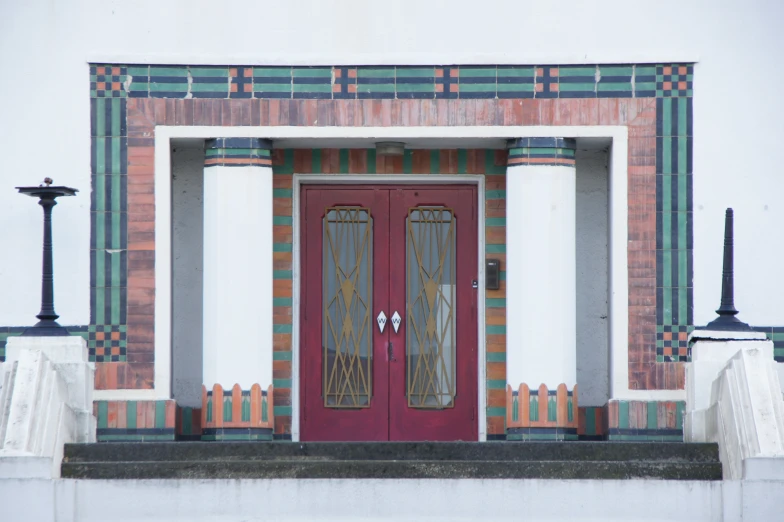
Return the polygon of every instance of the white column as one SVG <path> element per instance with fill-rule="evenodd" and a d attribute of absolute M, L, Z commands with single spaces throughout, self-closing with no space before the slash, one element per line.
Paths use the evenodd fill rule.
<path fill-rule="evenodd" d="M 237 383 L 245 391 L 255 383 L 265 388 L 272 383 L 272 362 L 273 318 L 272 309 L 273 277 L 273 254 L 272 235 L 273 231 L 271 141 L 255 138 L 219 138 L 206 141 L 204 185 L 203 344 L 203 383 L 209 391 L 217 383 L 227 390 Z"/>
<path fill-rule="evenodd" d="M 575 208 L 576 174 L 574 154 L 575 140 L 561 138 L 525 138 L 510 140 L 506 187 L 507 237 L 506 286 L 507 306 L 507 380 L 514 389 L 524 383 L 534 390 L 544 383 L 552 391 L 562 382 L 571 390 L 576 383 L 576 275 Z"/>

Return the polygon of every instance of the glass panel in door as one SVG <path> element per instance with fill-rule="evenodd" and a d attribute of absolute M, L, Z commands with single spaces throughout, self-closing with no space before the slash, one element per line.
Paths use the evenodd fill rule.
<path fill-rule="evenodd" d="M 372 300 L 372 236 L 373 220 L 368 209 L 357 207 L 332 207 L 325 210 L 323 235 L 323 284 L 322 291 L 324 300 L 322 328 L 323 332 L 323 355 L 324 367 L 322 375 L 324 406 L 334 408 L 369 408 L 372 391 L 372 328 L 375 323 L 371 318 Z"/>
<path fill-rule="evenodd" d="M 441 409 L 453 407 L 456 383 L 455 352 L 455 247 L 456 225 L 452 209 L 444 207 L 419 207 L 410 209 L 407 221 L 406 263 L 407 279 L 406 299 L 408 325 L 406 342 L 407 362 L 407 394 L 409 407 Z"/>

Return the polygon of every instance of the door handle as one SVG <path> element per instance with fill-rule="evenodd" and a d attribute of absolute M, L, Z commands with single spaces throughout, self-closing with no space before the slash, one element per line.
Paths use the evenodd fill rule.
<path fill-rule="evenodd" d="M 393 345 L 391 341 L 388 344 L 388 360 L 391 362 L 397 361 L 396 360 L 394 356 Z"/>
<path fill-rule="evenodd" d="M 387 321 L 387 318 L 385 314 L 382 310 L 378 315 L 376 320 L 381 334 L 383 334 L 384 329 Z"/>
<path fill-rule="evenodd" d="M 401 324 L 402 320 L 401 316 L 399 315 L 397 311 L 395 311 L 391 318 L 391 320 L 395 333 L 398 333 L 399 328 Z"/>

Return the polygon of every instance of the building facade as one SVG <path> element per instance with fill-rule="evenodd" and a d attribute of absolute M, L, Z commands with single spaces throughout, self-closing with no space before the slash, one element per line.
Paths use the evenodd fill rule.
<path fill-rule="evenodd" d="M 96 369 L 98 440 L 411 440 L 504 440 L 604 438 L 615 440 L 681 440 L 687 337 L 694 325 L 707 321 L 717 300 L 723 208 L 733 205 L 739 218 L 739 304 L 746 320 L 774 339 L 776 360 L 784 360 L 784 281 L 770 267 L 782 248 L 775 239 L 782 217 L 772 156 L 720 151 L 766 150 L 784 131 L 765 117 L 756 130 L 748 112 L 760 115 L 775 93 L 767 83 L 738 97 L 733 69 L 722 64 L 730 44 L 706 46 L 699 40 L 722 26 L 691 13 L 679 46 L 657 40 L 618 50 L 631 29 L 612 27 L 613 42 L 594 35 L 584 56 L 562 41 L 549 53 L 498 50 L 550 38 L 547 23 L 531 28 L 530 34 L 489 37 L 489 29 L 477 29 L 478 55 L 449 36 L 457 52 L 426 51 L 435 35 L 416 31 L 413 44 L 381 30 L 409 52 L 385 52 L 372 35 L 363 36 L 374 56 L 348 51 L 340 38 L 326 41 L 324 53 L 276 52 L 272 36 L 240 34 L 231 46 L 222 34 L 206 37 L 220 52 L 176 42 L 172 36 L 153 36 L 138 46 L 115 42 L 102 49 L 78 39 L 63 50 L 67 89 L 48 95 L 55 122 L 72 164 L 46 160 L 47 174 L 82 191 L 56 208 L 57 306 L 72 331 L 85 337 Z M 6 173 L 3 220 L 24 216 L 8 241 L 23 235 L 1 275 L 13 298 L 2 305 L 0 341 L 23 330 L 37 275 L 37 214 L 11 188 L 44 177 L 25 163 L 25 176 L 9 175 L 22 164 L 13 158 Z M 737 46 L 742 63 L 759 64 L 761 40 Z M 42 152 L 6 129 L 21 158 Z M 663 7 L 640 32 L 649 35 L 664 27 L 668 12 Z M 257 55 L 232 52 L 241 43 L 268 44 Z M 577 26 L 577 12 L 565 22 L 574 35 L 593 35 Z M 97 7 L 86 19 L 110 21 L 114 14 Z"/>

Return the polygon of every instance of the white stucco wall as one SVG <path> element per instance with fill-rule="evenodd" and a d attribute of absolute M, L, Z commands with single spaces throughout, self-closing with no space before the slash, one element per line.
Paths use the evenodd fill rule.
<path fill-rule="evenodd" d="M 547 521 L 656 522 L 660 521 L 705 522 L 755 520 L 774 520 L 782 501 L 747 507 L 747 497 L 740 487 L 725 504 L 721 481 L 614 480 L 500 480 L 444 479 L 296 480 L 52 480 L 0 480 L 0 502 L 4 509 L 4 522 L 95 522 L 108 520 L 128 522 L 185 521 L 336 521 L 359 520 L 410 521 Z M 782 482 L 762 483 L 748 500 L 758 500 L 761 494 L 773 494 Z M 742 518 L 743 509 L 764 518 Z"/>
<path fill-rule="evenodd" d="M 0 82 L 0 139 L 6 151 L 0 160 L 0 236 L 5 246 L 13 245 L 13 256 L 6 251 L 0 264 L 0 325 L 32 325 L 39 303 L 41 211 L 34 202 L 15 193 L 13 186 L 37 184 L 46 176 L 82 190 L 77 198 L 65 199 L 55 209 L 56 304 L 63 324 L 86 324 L 89 319 L 89 61 L 144 63 L 299 64 L 582 63 L 696 61 L 694 92 L 694 246 L 695 322 L 709 321 L 719 301 L 723 209 L 730 205 L 736 210 L 736 303 L 746 321 L 760 325 L 784 325 L 784 275 L 779 266 L 784 250 L 780 229 L 784 219 L 784 182 L 776 152 L 784 136 L 784 126 L 776 115 L 784 73 L 776 64 L 776 54 L 784 45 L 779 25 L 784 16 L 784 4 L 776 0 L 687 2 L 667 0 L 636 8 L 623 0 L 544 2 L 486 1 L 480 5 L 464 0 L 448 2 L 401 0 L 390 6 L 356 0 L 291 1 L 279 3 L 237 2 L 220 6 L 200 0 L 118 2 L 90 0 L 69 3 L 35 0 L 6 4 L 0 23 L 0 67 L 5 81 Z"/>
<path fill-rule="evenodd" d="M 784 484 L 781 480 L 706 481 L 620 480 L 444 480 L 434 479 L 412 480 L 110 480 L 0 479 L 0 502 L 3 522 L 35 522 L 146 521 L 262 521 L 352 520 L 535 521 L 637 521 L 730 522 L 779 520 L 784 505 L 780 492 Z"/>

